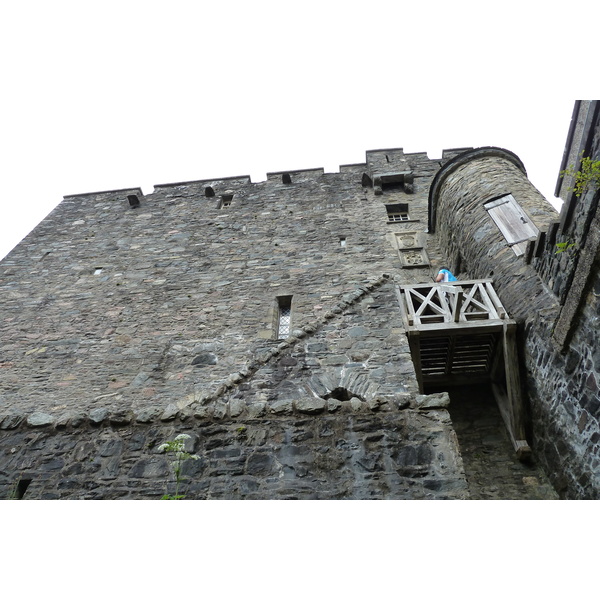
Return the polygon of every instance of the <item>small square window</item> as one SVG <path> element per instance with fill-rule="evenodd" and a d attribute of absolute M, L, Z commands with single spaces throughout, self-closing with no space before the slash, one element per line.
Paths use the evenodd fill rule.
<path fill-rule="evenodd" d="M 390 204 L 386 205 L 386 209 L 389 223 L 405 221 L 409 221 L 408 204 Z"/>
<path fill-rule="evenodd" d="M 224 194 L 226 195 L 222 195 L 218 205 L 219 210 L 220 209 L 225 209 L 230 207 L 232 203 L 233 198 L 233 194 Z"/>

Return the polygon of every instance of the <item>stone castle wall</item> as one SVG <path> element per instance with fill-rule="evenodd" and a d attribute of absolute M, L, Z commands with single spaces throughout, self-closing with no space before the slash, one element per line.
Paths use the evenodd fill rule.
<path fill-rule="evenodd" d="M 560 218 L 550 229 L 531 263 L 553 291 L 561 305 L 560 313 L 549 338 L 536 340 L 528 352 L 536 358 L 536 370 L 539 374 L 530 384 L 532 398 L 539 399 L 534 403 L 535 409 L 532 416 L 535 437 L 547 460 L 547 470 L 552 473 L 555 486 L 566 498 L 600 497 L 600 346 L 598 336 L 600 328 L 600 217 L 598 210 L 600 192 L 592 185 L 580 197 L 574 196 L 572 179 L 559 177 L 557 187 L 565 203 Z M 564 167 L 579 168 L 580 153 L 600 161 L 600 114 L 597 101 L 577 101 L 564 159 Z M 570 244 L 561 252 L 559 243 Z"/>
<path fill-rule="evenodd" d="M 365 164 L 343 166 L 337 174 L 318 169 L 268 174 L 266 181 L 253 183 L 247 176 L 159 185 L 146 197 L 138 188 L 68 196 L 0 265 L 0 496 L 24 491 L 32 498 L 154 498 L 173 488 L 168 457 L 157 448 L 180 432 L 191 435 L 187 448 L 200 458 L 187 464 L 185 495 L 191 498 L 464 498 L 469 497 L 458 442 L 447 411 L 448 394 L 421 395 L 398 305 L 397 286 L 431 281 L 443 262 L 466 278 L 492 278 L 501 301 L 520 325 L 523 378 L 529 392 L 534 448 L 565 495 L 594 496 L 597 485 L 590 470 L 597 468 L 597 416 L 592 394 L 598 379 L 583 378 L 584 369 L 598 363 L 590 345 L 598 308 L 593 292 L 566 362 L 546 347 L 559 311 L 559 303 L 529 260 L 514 254 L 480 205 L 501 194 L 512 193 L 541 230 L 557 216 L 527 179 L 519 159 L 501 149 L 447 150 L 440 161 L 392 149 L 367 152 Z M 279 335 L 279 308 L 289 301 L 291 312 L 289 332 Z M 553 379 L 548 364 L 554 363 L 562 379 Z M 575 398 L 582 398 L 581 410 L 571 410 Z M 563 437 L 552 433 L 559 421 Z M 403 219 L 389 222 L 393 211 Z"/>
<path fill-rule="evenodd" d="M 600 325 L 600 274 L 596 271 L 571 338 L 564 352 L 560 352 L 547 338 L 532 336 L 527 338 L 527 355 L 532 357 L 528 370 L 528 386 L 532 409 L 533 438 L 555 487 L 564 496 L 570 498 L 600 498 L 600 347 L 598 343 L 598 333 Z"/>
<path fill-rule="evenodd" d="M 199 458 L 185 462 L 182 473 L 185 482 L 178 491 L 190 499 L 457 499 L 469 497 L 454 432 L 446 410 L 359 413 L 341 408 L 335 414 L 262 417 L 215 421 L 190 418 L 179 421 L 148 423 L 87 423 L 65 429 L 43 428 L 20 428 L 4 432 L 1 439 L 2 469 L 0 476 L 0 496 L 10 497 L 19 481 L 30 479 L 25 498 L 33 499 L 159 499 L 166 493 L 175 494 L 171 457 L 158 451 L 160 444 L 182 432 L 190 436 L 185 447 Z"/>
<path fill-rule="evenodd" d="M 189 431 L 202 458 L 195 467 L 190 497 L 464 497 L 466 488 L 457 443 L 445 408 L 447 400 L 419 396 L 415 373 L 397 305 L 395 287 L 398 283 L 431 280 L 431 265 L 402 270 L 395 233 L 426 231 L 428 185 L 441 163 L 420 154 L 405 156 L 400 149 L 370 152 L 366 164 L 341 167 L 340 173 L 325 173 L 320 169 L 268 175 L 265 182 L 253 183 L 246 177 L 155 186 L 155 192 L 145 197 L 137 188 L 67 197 L 0 265 L 0 291 L 3 297 L 0 367 L 1 486 L 7 491 L 16 478 L 31 479 L 29 497 L 153 497 L 164 492 L 167 462 L 155 448 L 177 432 Z M 410 186 L 397 183 L 380 191 L 365 183 L 364 175 L 408 168 L 413 175 Z M 276 339 L 279 298 L 291 296 L 291 328 L 285 339 Z M 389 224 L 385 203 L 409 204 L 411 221 Z M 368 456 L 364 473 L 356 465 L 359 456 Z"/>

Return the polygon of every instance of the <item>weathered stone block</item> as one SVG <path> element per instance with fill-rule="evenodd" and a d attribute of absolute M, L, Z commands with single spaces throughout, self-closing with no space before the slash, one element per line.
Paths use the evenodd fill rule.
<path fill-rule="evenodd" d="M 323 398 L 319 398 L 315 397 L 306 396 L 295 400 L 295 407 L 298 412 L 309 414 L 316 414 L 320 413 L 324 411 L 326 406 L 326 402 Z"/>
<path fill-rule="evenodd" d="M 293 409 L 293 403 L 291 399 L 280 399 L 270 404 L 269 408 L 272 413 L 277 414 L 290 414 Z"/>
<path fill-rule="evenodd" d="M 137 462 L 129 471 L 128 475 L 133 478 L 149 478 L 153 479 L 160 478 L 167 478 L 170 474 L 169 466 L 167 460 L 160 458 L 146 458 Z"/>
<path fill-rule="evenodd" d="M 91 410 L 89 414 L 89 418 L 90 422 L 97 425 L 101 423 L 107 419 L 109 412 L 107 408 L 98 408 Z"/>
<path fill-rule="evenodd" d="M 169 404 L 160 416 L 160 421 L 172 421 L 178 416 L 179 412 L 179 407 L 174 404 Z"/>
<path fill-rule="evenodd" d="M 246 408 L 246 404 L 244 400 L 240 398 L 232 398 L 229 403 L 229 411 L 230 417 L 238 417 L 244 412 Z"/>
<path fill-rule="evenodd" d="M 53 424 L 55 420 L 53 416 L 45 413 L 39 412 L 35 412 L 27 417 L 27 424 L 31 427 L 43 427 L 48 426 Z"/>
<path fill-rule="evenodd" d="M 438 393 L 426 395 L 417 395 L 415 399 L 416 406 L 421 409 L 432 409 L 447 408 L 450 403 L 450 398 L 447 392 Z"/>

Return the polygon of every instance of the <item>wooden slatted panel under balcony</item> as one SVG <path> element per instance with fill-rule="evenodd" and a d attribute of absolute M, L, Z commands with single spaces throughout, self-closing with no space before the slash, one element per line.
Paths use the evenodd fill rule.
<path fill-rule="evenodd" d="M 437 380 L 445 381 L 454 379 L 458 376 L 468 376 L 487 377 L 490 372 L 495 350 L 498 344 L 497 333 L 472 335 L 453 335 L 419 336 L 419 342 L 421 372 L 424 383 L 431 383 Z"/>

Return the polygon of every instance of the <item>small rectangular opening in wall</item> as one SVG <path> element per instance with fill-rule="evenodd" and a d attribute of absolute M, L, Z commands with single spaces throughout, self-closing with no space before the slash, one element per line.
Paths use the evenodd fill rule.
<path fill-rule="evenodd" d="M 281 296 L 277 298 L 278 309 L 277 332 L 277 339 L 284 339 L 289 337 L 291 328 L 292 304 L 292 296 Z"/>
<path fill-rule="evenodd" d="M 386 210 L 389 223 L 405 221 L 409 221 L 408 204 L 386 204 Z"/>
<path fill-rule="evenodd" d="M 340 237 L 339 239 L 341 248 L 345 248 L 346 246 L 346 238 L 344 237 Z"/>
<path fill-rule="evenodd" d="M 127 196 L 130 208 L 136 208 L 140 206 L 140 201 L 137 195 L 132 194 Z"/>
<path fill-rule="evenodd" d="M 384 183 L 383 181 L 381 186 L 383 191 L 404 191 L 404 185 L 403 181 L 393 181 L 395 182 Z"/>
<path fill-rule="evenodd" d="M 102 273 L 103 269 L 102 267 L 96 267 L 94 271 L 94 275 L 100 275 Z"/>
<path fill-rule="evenodd" d="M 220 200 L 219 203 L 218 208 L 221 209 L 225 209 L 230 207 L 232 203 L 233 198 L 233 194 L 229 194 L 227 195 L 223 195 Z"/>

